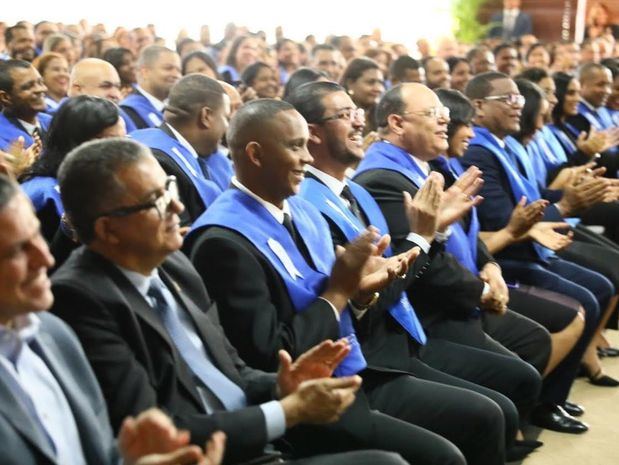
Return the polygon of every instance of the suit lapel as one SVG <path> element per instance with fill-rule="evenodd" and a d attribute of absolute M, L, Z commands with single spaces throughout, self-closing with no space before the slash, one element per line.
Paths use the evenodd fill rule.
<path fill-rule="evenodd" d="M 30 443 L 53 463 L 56 463 L 55 454 L 51 447 L 47 438 L 41 433 L 39 428 L 35 426 L 28 412 L 22 406 L 21 402 L 15 397 L 9 384 L 0 376 L 0 398 L 4 400 L 0 404 L 0 414 Z"/>
<path fill-rule="evenodd" d="M 53 338 L 45 332 L 40 332 L 36 337 L 37 346 L 35 350 L 45 361 L 47 366 L 63 391 L 71 408 L 77 426 L 86 460 L 88 464 L 105 464 L 105 454 L 98 439 L 102 436 L 92 418 L 96 414 L 87 399 L 79 390 L 80 380 L 75 378 L 71 370 L 65 365 L 62 355 Z"/>
<path fill-rule="evenodd" d="M 206 313 L 200 309 L 173 278 L 165 270 L 160 269 L 161 275 L 167 286 L 188 312 L 194 322 L 196 330 L 201 338 L 211 357 L 218 369 L 239 386 L 243 386 L 238 371 L 231 362 L 231 358 L 229 357 L 223 344 L 222 338 L 215 326 Z M 210 304 L 211 308 L 215 304 Z"/>

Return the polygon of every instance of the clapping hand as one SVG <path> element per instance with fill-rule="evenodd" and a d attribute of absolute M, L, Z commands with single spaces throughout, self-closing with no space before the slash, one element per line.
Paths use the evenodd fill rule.
<path fill-rule="evenodd" d="M 545 208 L 548 206 L 548 201 L 542 199 L 526 204 L 526 197 L 523 196 L 512 213 L 506 228 L 510 235 L 516 240 L 524 235 L 532 226 L 543 218 Z"/>
<path fill-rule="evenodd" d="M 443 233 L 447 227 L 460 219 L 474 207 L 478 205 L 483 201 L 483 197 L 477 195 L 483 184 L 482 173 L 476 166 L 471 166 L 466 172 L 457 179 L 452 186 L 443 193 L 441 209 L 439 219 L 438 230 Z"/>
<path fill-rule="evenodd" d="M 561 234 L 556 230 L 567 229 L 571 226 L 567 223 L 547 222 L 539 222 L 532 227 L 527 233 L 527 238 L 533 240 L 542 245 L 554 251 L 559 251 L 570 245 L 572 242 L 573 234 L 570 230 L 567 234 Z"/>
<path fill-rule="evenodd" d="M 410 232 L 418 234 L 426 239 L 428 243 L 432 242 L 438 227 L 439 215 L 442 203 L 442 199 L 444 184 L 444 177 L 439 173 L 435 172 L 431 172 L 423 185 L 412 198 L 408 192 L 403 192 L 405 212 L 408 220 Z"/>

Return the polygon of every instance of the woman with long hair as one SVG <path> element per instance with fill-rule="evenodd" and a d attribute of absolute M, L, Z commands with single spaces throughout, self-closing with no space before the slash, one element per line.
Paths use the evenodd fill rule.
<path fill-rule="evenodd" d="M 369 58 L 362 57 L 351 60 L 342 75 L 340 84 L 344 87 L 357 107 L 363 109 L 365 112 L 366 123 L 363 134 L 365 136 L 370 132 L 376 130 L 376 124 L 374 120 L 374 112 L 377 104 L 385 90 L 384 83 L 384 76 L 379 66 L 376 62 Z"/>

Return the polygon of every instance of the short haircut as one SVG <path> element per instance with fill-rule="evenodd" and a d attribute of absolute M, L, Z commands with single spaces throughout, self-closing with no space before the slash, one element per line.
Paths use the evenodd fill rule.
<path fill-rule="evenodd" d="M 311 51 L 311 56 L 313 57 L 319 52 L 323 50 L 326 51 L 335 52 L 336 50 L 334 46 L 330 44 L 326 44 L 324 43 L 322 44 L 318 44 L 313 47 Z"/>
<path fill-rule="evenodd" d="M 298 69 L 291 74 L 285 86 L 283 98 L 285 99 L 298 87 L 304 84 L 313 82 L 317 81 L 322 78 L 327 78 L 326 73 L 312 68 L 303 67 Z"/>
<path fill-rule="evenodd" d="M 402 55 L 395 60 L 391 65 L 390 70 L 390 74 L 392 78 L 398 81 L 403 81 L 406 75 L 406 71 L 410 69 L 417 70 L 421 67 L 419 61 L 415 59 L 408 55 Z"/>
<path fill-rule="evenodd" d="M 281 38 L 275 45 L 275 49 L 278 53 L 282 47 L 287 43 L 291 43 L 297 47 L 298 48 L 299 48 L 299 44 L 293 40 L 288 38 Z"/>
<path fill-rule="evenodd" d="M 95 237 L 94 225 L 97 218 L 112 206 L 125 190 L 125 186 L 118 180 L 117 175 L 121 168 L 132 165 L 145 157 L 151 156 L 149 148 L 133 140 L 126 138 L 109 138 L 91 141 L 81 145 L 69 153 L 60 167 L 58 177 L 63 205 L 80 241 L 85 244 L 89 244 Z"/>
<path fill-rule="evenodd" d="M 495 57 L 502 51 L 510 48 L 516 50 L 516 51 L 519 57 L 519 52 L 517 46 L 511 43 L 507 43 L 505 42 L 498 45 L 493 49 L 493 53 Z"/>
<path fill-rule="evenodd" d="M 18 29 L 26 30 L 27 32 L 28 28 L 25 25 L 19 24 L 14 25 L 14 26 L 6 28 L 4 34 L 5 39 L 5 43 L 8 45 L 9 42 L 13 40 L 14 34 L 14 32 Z"/>
<path fill-rule="evenodd" d="M 373 60 L 364 56 L 359 58 L 355 58 L 350 61 L 343 74 L 340 81 L 342 85 L 346 88 L 349 82 L 353 82 L 359 79 L 365 71 L 373 69 L 380 69 L 379 65 Z"/>
<path fill-rule="evenodd" d="M 2 62 L 0 59 L 0 90 L 11 94 L 14 83 L 12 78 L 11 73 L 13 69 L 27 69 L 33 66 L 29 62 L 21 60 L 10 59 Z"/>
<path fill-rule="evenodd" d="M 272 99 L 257 99 L 247 103 L 238 110 L 231 120 L 226 136 L 232 158 L 244 155 L 244 149 L 247 143 L 247 134 L 263 130 L 268 123 L 281 112 L 286 111 L 294 110 L 294 107 L 288 102 Z"/>
<path fill-rule="evenodd" d="M 601 71 L 605 71 L 608 69 L 604 65 L 596 63 L 586 63 L 580 67 L 578 71 L 577 76 L 580 81 L 591 79 L 596 72 Z"/>
<path fill-rule="evenodd" d="M 469 81 L 465 89 L 465 94 L 470 100 L 478 99 L 482 99 L 488 96 L 492 92 L 493 86 L 493 81 L 501 79 L 511 79 L 506 74 L 494 71 L 489 71 L 491 72 L 482 73 L 475 76 Z"/>
<path fill-rule="evenodd" d="M 146 68 L 152 67 L 162 54 L 166 53 L 170 53 L 175 54 L 175 52 L 169 48 L 158 45 L 150 45 L 141 50 L 137 62 L 137 68 L 147 67 Z"/>
<path fill-rule="evenodd" d="M 536 118 L 540 111 L 545 97 L 543 91 L 533 82 L 523 79 L 516 79 L 515 82 L 520 92 L 525 98 L 525 102 L 520 119 L 520 129 L 518 133 L 513 136 L 521 142 L 526 137 L 530 137 L 537 131 L 536 124 Z"/>
<path fill-rule="evenodd" d="M 47 20 L 43 20 L 38 22 L 33 26 L 34 31 L 36 31 L 42 26 L 46 24 L 55 24 L 51 21 Z"/>
<path fill-rule="evenodd" d="M 345 89 L 337 83 L 325 81 L 313 82 L 304 84 L 296 88 L 293 93 L 286 98 L 286 101 L 293 105 L 298 112 L 303 116 L 308 123 L 318 123 L 324 115 L 325 109 L 322 100 L 324 96 L 337 92 L 345 92 Z"/>
<path fill-rule="evenodd" d="M 525 79 L 532 82 L 537 84 L 544 79 L 551 77 L 548 71 L 542 68 L 532 67 L 533 68 L 528 68 L 521 72 L 516 78 L 519 79 Z"/>
<path fill-rule="evenodd" d="M 190 44 L 199 43 L 199 42 L 191 38 L 187 37 L 186 37 L 177 42 L 176 47 L 176 52 L 180 55 L 181 55 L 184 47 Z"/>
<path fill-rule="evenodd" d="M 378 128 L 386 128 L 388 124 L 388 117 L 392 114 L 396 114 L 400 115 L 405 111 L 406 105 L 402 93 L 402 85 L 397 85 L 386 92 L 376 106 L 375 115 L 376 124 Z"/>
<path fill-rule="evenodd" d="M 19 192 L 19 188 L 17 183 L 5 175 L 0 173 L 0 214 L 7 205 L 15 196 Z"/>
<path fill-rule="evenodd" d="M 183 58 L 181 65 L 181 71 L 183 75 L 187 75 L 187 66 L 190 61 L 194 59 L 199 59 L 214 72 L 215 76 L 219 77 L 217 66 L 214 60 L 206 52 L 198 50 L 190 53 Z"/>
<path fill-rule="evenodd" d="M 214 110 L 220 108 L 223 103 L 225 91 L 221 85 L 215 80 L 201 74 L 190 74 L 180 79 L 171 89 L 165 111 L 166 120 L 181 122 L 187 121 L 193 118 L 203 107 L 207 106 Z"/>
<path fill-rule="evenodd" d="M 490 50 L 487 46 L 479 46 L 474 48 L 473 48 L 467 53 L 466 58 L 470 63 L 473 59 L 474 59 L 479 55 L 483 53 L 487 53 L 491 51 Z"/>
<path fill-rule="evenodd" d="M 245 69 L 241 75 L 241 80 L 245 85 L 249 86 L 253 86 L 254 83 L 260 71 L 265 68 L 270 69 L 272 68 L 268 64 L 261 61 L 259 61 L 250 65 Z"/>
<path fill-rule="evenodd" d="M 448 138 L 451 138 L 459 128 L 464 125 L 470 125 L 475 115 L 475 109 L 470 100 L 459 91 L 452 89 L 437 89 L 435 92 L 442 104 L 450 110 L 450 121 L 448 125 Z"/>

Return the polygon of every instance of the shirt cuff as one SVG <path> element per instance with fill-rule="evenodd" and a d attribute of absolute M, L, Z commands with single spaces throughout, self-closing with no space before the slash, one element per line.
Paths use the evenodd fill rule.
<path fill-rule="evenodd" d="M 368 310 L 367 308 L 363 309 L 357 308 L 351 300 L 349 300 L 349 306 L 353 314 L 357 320 L 361 320 L 365 314 Z"/>
<path fill-rule="evenodd" d="M 423 237 L 416 233 L 412 233 L 411 231 L 405 239 L 416 244 L 424 253 L 428 254 L 431 246 L 429 242 Z"/>
<path fill-rule="evenodd" d="M 340 314 L 333 304 L 328 300 L 323 297 L 318 297 L 318 298 L 323 300 L 329 304 L 329 305 L 332 309 L 334 313 L 335 317 L 339 324 L 340 318 Z"/>
<path fill-rule="evenodd" d="M 486 296 L 491 290 L 490 285 L 488 283 L 484 282 L 484 285 L 482 293 L 482 297 Z"/>
<path fill-rule="evenodd" d="M 435 234 L 435 240 L 438 242 L 443 243 L 447 241 L 452 233 L 451 226 L 450 226 L 442 233 L 438 231 Z"/>
<path fill-rule="evenodd" d="M 271 402 L 264 403 L 259 406 L 265 418 L 268 443 L 284 435 L 286 430 L 286 421 L 284 411 L 279 401 L 269 401 Z"/>

